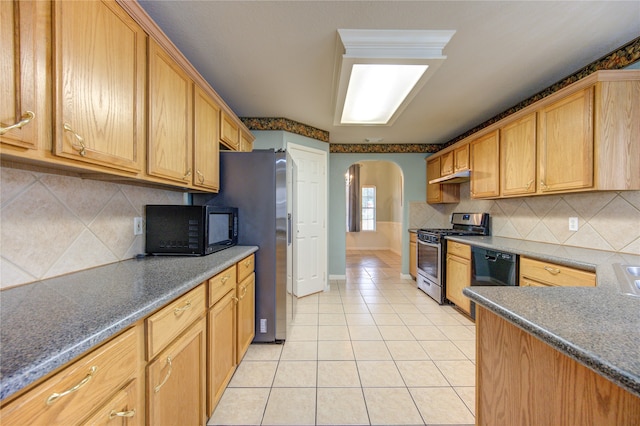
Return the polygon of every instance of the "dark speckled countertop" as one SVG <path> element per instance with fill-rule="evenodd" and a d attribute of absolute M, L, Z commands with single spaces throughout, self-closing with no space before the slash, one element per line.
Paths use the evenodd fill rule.
<path fill-rule="evenodd" d="M 149 257 L 139 260 L 133 259 L 8 289 L 0 292 L 0 400 L 4 399 L 99 344 L 195 287 L 202 282 L 231 266 L 238 261 L 258 250 L 256 246 L 235 246 L 204 257 Z"/>
<path fill-rule="evenodd" d="M 597 287 L 467 287 L 463 292 L 472 300 L 526 331 L 634 394 L 640 396 L 640 297 L 626 295 L 612 265 L 618 263 L 640 265 L 640 256 L 497 237 L 462 237 L 454 236 L 447 239 L 536 259 L 596 272 Z"/>

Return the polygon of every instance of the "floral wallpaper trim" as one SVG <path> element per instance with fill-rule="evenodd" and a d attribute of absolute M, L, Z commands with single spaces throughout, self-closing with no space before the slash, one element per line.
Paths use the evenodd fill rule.
<path fill-rule="evenodd" d="M 443 146 L 434 144 L 338 144 L 330 143 L 330 153 L 434 153 L 440 150 Z"/>
<path fill-rule="evenodd" d="M 640 36 L 625 45 L 588 65 L 567 77 L 557 82 L 540 92 L 475 127 L 443 144 L 438 146 L 442 149 L 453 144 L 522 109 L 546 97 L 571 84 L 599 70 L 615 70 L 624 68 L 640 60 Z"/>
<path fill-rule="evenodd" d="M 612 70 L 624 68 L 640 60 L 640 36 L 616 50 L 595 61 L 549 87 L 492 118 L 443 144 L 338 144 L 330 143 L 330 153 L 435 153 L 512 114 L 599 70 Z M 250 130 L 283 130 L 329 143 L 329 132 L 284 118 L 240 118 Z"/>
<path fill-rule="evenodd" d="M 301 123 L 285 118 L 254 118 L 240 117 L 241 121 L 251 130 L 278 130 L 287 131 L 296 134 L 315 139 L 320 141 L 329 143 L 329 132 Z"/>

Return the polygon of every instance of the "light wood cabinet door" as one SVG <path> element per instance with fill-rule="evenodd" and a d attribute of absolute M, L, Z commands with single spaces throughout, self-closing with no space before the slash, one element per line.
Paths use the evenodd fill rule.
<path fill-rule="evenodd" d="M 596 277 L 594 273 L 548 262 L 544 262 L 524 257 L 520 257 L 520 270 L 520 281 L 527 280 L 534 281 L 533 285 L 539 284 L 549 286 L 565 286 L 572 287 L 587 286 L 591 287 L 596 286 Z"/>
<path fill-rule="evenodd" d="M 139 398 L 138 399 L 139 388 L 137 380 L 132 380 L 128 385 L 119 391 L 106 403 L 92 414 L 82 425 L 87 426 L 132 426 L 143 425 L 144 407 L 138 406 Z"/>
<path fill-rule="evenodd" d="M 193 82 L 185 72 L 156 42 L 150 39 L 149 44 L 149 114 L 148 171 L 150 175 L 190 185 L 192 181 L 192 158 Z"/>
<path fill-rule="evenodd" d="M 508 196 L 532 194 L 536 192 L 536 114 L 532 113 L 520 119 L 508 124 L 500 129 L 500 161 L 501 195 Z"/>
<path fill-rule="evenodd" d="M 253 142 L 256 138 L 250 133 L 248 133 L 242 130 L 242 127 L 240 130 L 240 151 L 245 152 L 251 152 L 253 149 Z"/>
<path fill-rule="evenodd" d="M 193 324 L 184 334 L 179 337 L 151 363 L 147 367 L 147 425 L 206 425 L 206 321 L 204 317 Z"/>
<path fill-rule="evenodd" d="M 200 88 L 196 85 L 194 96 L 194 158 L 193 160 L 195 172 L 193 179 L 194 186 L 203 188 L 215 191 L 219 191 L 219 154 L 220 116 L 220 107 Z"/>
<path fill-rule="evenodd" d="M 411 275 L 415 280 L 417 276 L 417 237 L 416 233 L 410 233 L 409 252 L 409 271 Z"/>
<path fill-rule="evenodd" d="M 466 144 L 454 150 L 454 172 L 456 172 L 469 169 L 469 144 Z"/>
<path fill-rule="evenodd" d="M 454 173 L 454 151 L 449 152 L 444 154 L 440 157 L 440 176 L 446 176 Z"/>
<path fill-rule="evenodd" d="M 206 287 L 202 284 L 175 300 L 157 312 L 150 316 L 145 320 L 147 329 L 147 359 L 152 359 L 199 317 L 204 315 L 206 311 Z"/>
<path fill-rule="evenodd" d="M 146 112 L 145 108 L 146 66 L 146 34 L 116 2 L 106 1 L 53 1 L 55 97 L 55 142 L 53 146 L 55 155 L 132 172 L 141 172 L 144 159 L 145 128 Z"/>
<path fill-rule="evenodd" d="M 207 405 L 207 416 L 211 416 L 234 372 L 237 366 L 236 347 L 236 307 L 237 299 L 235 295 L 235 287 L 231 287 L 229 291 L 215 304 L 208 314 L 208 344 Z"/>
<path fill-rule="evenodd" d="M 139 363 L 138 354 L 139 329 L 135 327 L 126 331 L 67 367 L 38 386 L 4 406 L 0 412 L 0 425 L 65 425 L 76 424 L 87 416 L 94 408 L 102 405 L 120 388 L 137 375 Z"/>
<path fill-rule="evenodd" d="M 441 165 L 441 156 L 428 159 L 426 168 L 427 186 L 427 203 L 435 204 L 440 203 L 455 203 L 459 202 L 459 185 L 455 184 L 430 184 L 429 181 L 440 177 Z"/>
<path fill-rule="evenodd" d="M 463 295 L 462 290 L 470 285 L 471 281 L 471 249 L 469 245 L 448 241 L 447 245 L 448 252 L 446 262 L 446 298 L 452 302 L 459 308 L 468 314 L 470 314 L 471 307 L 470 303 L 470 299 Z"/>
<path fill-rule="evenodd" d="M 235 121 L 227 114 L 223 111 L 221 111 L 221 135 L 220 139 L 223 144 L 232 150 L 238 151 L 239 149 L 240 142 L 239 137 L 239 128 Z"/>
<path fill-rule="evenodd" d="M 592 187 L 594 170 L 593 157 L 594 144 L 593 135 L 593 111 L 594 87 L 589 87 L 541 109 L 538 114 L 538 159 L 539 191 L 543 193 L 583 189 Z"/>
<path fill-rule="evenodd" d="M 252 341 L 255 335 L 255 273 L 253 273 L 237 285 L 237 291 L 238 304 L 237 308 L 237 363 L 239 364 Z"/>
<path fill-rule="evenodd" d="M 472 198 L 491 198 L 498 197 L 500 193 L 499 162 L 499 134 L 497 130 L 470 142 L 470 151 L 471 169 L 470 190 Z"/>
<path fill-rule="evenodd" d="M 47 66 L 47 13 L 43 9 L 50 5 L 44 2 L 34 1 L 1 1 L 0 6 L 0 52 L 2 59 L 0 63 L 0 132 L 0 142 L 23 148 L 38 149 L 40 144 L 39 139 L 44 137 L 44 131 L 39 131 L 39 122 L 50 123 L 48 116 L 48 102 L 49 98 L 47 82 L 50 77 L 50 70 Z"/>

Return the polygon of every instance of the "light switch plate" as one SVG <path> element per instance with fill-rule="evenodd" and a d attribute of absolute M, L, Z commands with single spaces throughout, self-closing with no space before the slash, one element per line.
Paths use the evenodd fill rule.
<path fill-rule="evenodd" d="M 569 217 L 569 231 L 577 231 L 579 226 L 578 221 L 578 217 Z"/>
<path fill-rule="evenodd" d="M 134 217 L 134 235 L 142 235 L 143 233 L 143 226 L 142 217 Z"/>

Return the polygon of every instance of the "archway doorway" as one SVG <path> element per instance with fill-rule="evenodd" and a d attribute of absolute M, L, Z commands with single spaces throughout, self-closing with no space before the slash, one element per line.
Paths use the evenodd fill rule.
<path fill-rule="evenodd" d="M 358 167 L 351 167 L 345 171 L 345 199 L 347 207 L 347 231 L 345 237 L 345 245 L 347 252 L 355 250 L 388 250 L 400 256 L 402 255 L 403 218 L 403 211 L 405 204 L 403 197 L 404 189 L 404 177 L 401 169 L 395 162 L 382 160 L 363 160 L 352 164 Z M 359 173 L 359 179 L 352 174 L 356 169 Z"/>

